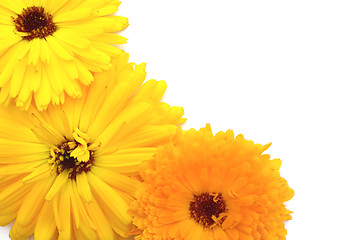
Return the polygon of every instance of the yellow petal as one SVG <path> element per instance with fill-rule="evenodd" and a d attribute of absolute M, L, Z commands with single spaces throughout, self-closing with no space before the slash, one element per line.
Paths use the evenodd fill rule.
<path fill-rule="evenodd" d="M 156 146 L 163 143 L 168 142 L 171 135 L 172 136 L 176 131 L 177 127 L 173 125 L 163 125 L 159 126 L 152 126 L 144 127 L 143 129 L 139 129 L 136 133 L 130 135 L 125 138 L 120 139 L 114 138 L 114 141 L 118 143 L 119 148 L 120 148 L 147 147 Z"/>
<path fill-rule="evenodd" d="M 70 240 L 72 239 L 71 234 L 72 236 L 71 229 L 71 210 L 70 199 L 71 191 L 70 193 L 71 183 L 72 180 L 67 180 L 60 191 L 60 195 L 59 193 L 55 198 L 55 201 L 53 201 L 54 211 L 54 215 L 58 222 L 56 221 L 58 229 L 59 229 L 59 238 L 62 239 L 66 240 Z"/>
<path fill-rule="evenodd" d="M 88 86 L 93 82 L 94 78 L 90 71 L 84 67 L 84 66 L 81 62 L 76 59 L 75 61 L 75 65 L 77 69 L 78 73 L 79 81 L 86 86 Z"/>
<path fill-rule="evenodd" d="M 95 199 L 94 198 L 91 204 L 84 204 L 85 207 L 88 214 L 90 218 L 94 224 L 96 229 L 96 234 L 98 235 L 98 239 L 111 240 L 115 239 L 114 231 L 113 231 L 110 223 L 104 213 Z"/>
<path fill-rule="evenodd" d="M 49 147 L 56 146 L 64 141 L 64 138 L 58 137 L 56 133 L 53 132 L 42 125 L 38 126 L 35 126 L 32 130 L 32 131 L 37 138 L 44 143 L 46 143 Z"/>
<path fill-rule="evenodd" d="M 17 212 L 7 215 L 0 215 L 0 225 L 2 226 L 6 226 L 10 224 L 15 218 L 17 214 Z"/>
<path fill-rule="evenodd" d="M 31 173 L 22 179 L 23 184 L 27 184 L 40 181 L 45 179 L 51 177 L 50 173 L 51 167 L 47 162 L 44 162 L 39 166 Z"/>
<path fill-rule="evenodd" d="M 102 34 L 95 36 L 91 37 L 91 40 L 97 42 L 104 42 L 112 44 L 123 44 L 127 42 L 127 39 L 124 37 L 123 36 L 112 33 L 102 33 Z"/>
<path fill-rule="evenodd" d="M 47 41 L 44 39 L 40 39 L 40 56 L 42 61 L 47 63 L 48 65 L 50 57 L 49 48 Z"/>
<path fill-rule="evenodd" d="M 112 14 L 116 12 L 117 10 L 117 6 L 107 6 L 105 7 L 104 7 L 100 9 L 99 8 L 96 12 L 96 14 L 99 16 L 104 16 Z"/>
<path fill-rule="evenodd" d="M 0 56 L 1 56 L 7 51 L 12 48 L 12 46 L 18 43 L 22 40 L 21 37 L 20 37 L 16 35 L 11 34 L 7 36 L 7 37 L 0 40 Z M 13 26 L 11 26 L 11 29 L 13 29 Z M 8 33 L 6 30 L 4 31 Z M 1 30 L 3 30 L 2 28 Z"/>
<path fill-rule="evenodd" d="M 56 226 L 54 219 L 54 215 L 53 210 L 52 203 L 46 202 L 45 201 L 41 210 L 38 218 L 36 224 L 34 232 L 34 238 L 37 239 L 49 239 L 49 240 L 53 239 L 57 239 L 57 235 Z"/>
<path fill-rule="evenodd" d="M 39 74 L 38 77 L 41 78 L 41 83 L 38 90 L 36 91 L 34 95 L 35 101 L 37 108 L 41 111 L 46 109 L 51 100 L 51 95 L 53 94 L 48 77 L 46 74 Z"/>
<path fill-rule="evenodd" d="M 18 141 L 14 141 L 2 139 L 0 137 L 0 158 L 5 158 L 11 156 L 11 157 L 24 156 L 34 154 L 43 153 L 49 150 L 49 149 L 46 145 L 42 144 L 24 142 Z"/>
<path fill-rule="evenodd" d="M 13 99 L 14 98 L 19 94 L 21 87 L 23 87 L 23 83 L 25 74 L 27 67 L 27 61 L 26 63 L 27 58 L 23 58 L 25 59 L 20 60 L 16 68 L 15 67 L 15 71 L 12 76 L 10 84 L 10 95 Z"/>
<path fill-rule="evenodd" d="M 48 79 L 51 79 L 50 84 L 51 82 L 51 87 L 54 91 L 56 93 L 63 92 L 64 90 L 64 84 L 63 79 L 67 78 L 67 76 L 64 72 L 62 66 L 62 64 L 64 60 L 61 59 L 57 56 L 53 54 L 55 54 L 52 49 L 48 49 L 51 55 L 51 63 L 47 65 L 45 65 L 45 75 L 46 73 Z"/>
<path fill-rule="evenodd" d="M 81 197 L 85 202 L 90 203 L 92 200 L 92 196 L 89 184 L 87 178 L 87 174 L 84 172 L 80 173 L 82 174 L 77 174 L 76 177 L 76 185 L 79 193 Z"/>
<path fill-rule="evenodd" d="M 97 236 L 95 231 L 94 231 L 96 228 L 94 224 L 87 213 L 82 201 L 81 201 L 75 182 L 76 181 L 72 181 L 71 197 L 72 215 L 74 216 L 75 224 L 75 230 L 74 228 L 75 236 L 79 239 L 97 239 Z"/>
<path fill-rule="evenodd" d="M 98 200 L 102 207 L 102 208 L 110 220 L 111 224 L 112 224 L 115 231 L 122 236 L 126 236 L 125 234 L 129 229 L 129 225 L 131 221 L 131 217 L 127 214 L 128 206 L 126 202 L 108 185 L 98 178 L 93 173 L 89 172 L 88 175 L 88 180 L 92 190 L 93 190 L 96 195 Z"/>
<path fill-rule="evenodd" d="M 17 181 L 7 186 L 3 189 L 1 189 L 0 201 L 0 205 L 3 207 L 8 207 L 6 206 L 14 204 L 14 202 L 18 201 L 21 199 L 30 191 L 31 187 L 32 186 L 26 185 L 24 185 L 21 181 Z"/>
<path fill-rule="evenodd" d="M 19 5 L 17 1 L 7 0 L 2 0 L 0 4 L 0 6 L 6 9 L 10 9 L 12 11 L 16 13 L 20 13 L 22 9 L 22 7 L 20 3 Z"/>
<path fill-rule="evenodd" d="M 96 162 L 94 162 L 95 165 L 100 166 L 108 165 L 108 166 L 112 165 L 113 166 L 117 165 L 118 166 L 130 164 L 137 164 L 147 160 L 152 159 L 155 153 L 155 148 L 133 148 L 140 151 L 138 152 L 123 153 L 119 152 L 108 154 L 102 152 L 97 155 L 96 156 Z"/>
<path fill-rule="evenodd" d="M 140 184 L 140 182 L 139 181 L 129 177 L 125 175 L 120 174 L 115 171 L 111 171 L 106 169 L 94 166 L 93 165 L 91 171 L 98 177 L 111 186 L 129 194 L 132 196 L 135 196 L 135 191 L 139 188 Z"/>
<path fill-rule="evenodd" d="M 54 53 L 62 59 L 67 60 L 72 60 L 74 57 L 73 53 L 68 50 L 68 48 L 64 48 L 61 44 L 60 41 L 55 38 L 51 36 L 49 36 L 46 38 L 49 45 L 48 46 L 52 49 Z"/>
<path fill-rule="evenodd" d="M 45 9 L 49 9 L 49 10 L 52 14 L 56 12 L 60 9 L 61 10 L 62 8 L 61 7 L 65 5 L 67 5 L 65 4 L 71 0 L 65 0 L 61 1 L 55 0 L 46 0 L 44 6 Z"/>
<path fill-rule="evenodd" d="M 29 66 L 30 64 L 36 66 L 40 58 L 40 54 L 42 50 L 40 47 L 41 47 L 41 42 L 42 40 L 38 38 L 35 38 L 29 42 L 30 46 L 31 44 L 28 57 L 28 62 Z"/>
<path fill-rule="evenodd" d="M 9 80 L 13 73 L 15 68 L 20 60 L 24 58 L 24 57 L 28 52 L 30 45 L 24 42 L 25 41 L 21 41 L 8 50 L 6 54 L 2 56 L 3 62 L 5 58 L 6 59 L 6 63 L 4 69 L 1 71 L 0 76 L 0 87 L 2 86 Z"/>
<path fill-rule="evenodd" d="M 22 204 L 20 208 L 17 216 L 16 223 L 21 226 L 27 226 L 31 224 L 33 225 L 33 228 L 35 228 L 35 223 L 41 209 L 42 208 L 45 201 L 45 195 L 49 189 L 50 185 L 51 184 L 53 180 L 49 178 L 49 180 L 40 182 L 34 185 L 33 186 L 31 191 L 27 195 Z"/>
<path fill-rule="evenodd" d="M 66 31 L 66 29 L 62 29 L 62 31 L 58 31 L 53 34 L 54 37 L 64 42 L 64 43 L 72 45 L 79 48 L 84 48 L 88 47 L 92 44 L 90 40 L 81 36 L 82 35 L 77 35 L 70 31 Z"/>
<path fill-rule="evenodd" d="M 45 198 L 47 201 L 51 201 L 58 193 L 63 187 L 68 180 L 68 176 L 69 172 L 66 170 L 62 172 L 56 177 L 56 178 L 52 186 L 46 195 Z"/>
<path fill-rule="evenodd" d="M 120 135 L 124 136 L 127 132 L 133 132 L 134 129 L 138 129 L 148 121 L 153 105 L 147 102 L 143 102 L 138 104 L 129 106 L 120 113 L 116 118 L 112 120 L 111 124 L 108 125 L 106 129 L 104 129 L 100 135 L 97 140 L 106 145 L 108 142 L 113 142 L 113 138 Z"/>
<path fill-rule="evenodd" d="M 18 175 L 31 172 L 31 171 L 35 169 L 40 165 L 43 163 L 41 161 L 37 161 L 35 162 L 25 163 L 17 164 L 13 164 L 5 166 L 1 166 L 0 171 L 0 175 L 4 176 L 7 175 Z"/>
<path fill-rule="evenodd" d="M 80 8 L 78 9 L 74 9 L 71 11 L 62 12 L 55 15 L 54 16 L 54 22 L 59 23 L 59 25 L 61 25 L 65 22 L 70 22 L 83 20 L 91 17 L 92 13 L 92 9 L 90 8 Z"/>
<path fill-rule="evenodd" d="M 98 136 L 103 129 L 107 126 L 107 124 L 112 122 L 114 117 L 118 115 L 118 111 L 122 109 L 131 95 L 134 94 L 130 90 L 130 85 L 126 82 L 120 82 L 103 101 L 96 118 L 93 120 L 89 131 L 94 138 Z M 115 125 L 118 126 L 120 125 Z"/>
<path fill-rule="evenodd" d="M 106 44 L 108 43 L 96 42 L 92 42 L 92 46 L 97 49 L 107 54 L 112 57 L 118 56 L 122 54 L 123 50 L 112 45 Z"/>
<path fill-rule="evenodd" d="M 124 29 L 129 25 L 128 20 L 128 18 L 120 16 L 110 16 L 106 18 L 102 18 L 101 20 L 106 21 L 105 27 L 105 31 L 108 32 L 117 32 Z"/>
<path fill-rule="evenodd" d="M 137 102 L 142 101 L 145 99 L 151 99 L 155 101 L 160 101 L 160 100 L 165 92 L 167 86 L 165 81 L 160 81 L 150 80 L 148 81 L 142 85 L 136 95 L 133 99 L 132 102 Z"/>

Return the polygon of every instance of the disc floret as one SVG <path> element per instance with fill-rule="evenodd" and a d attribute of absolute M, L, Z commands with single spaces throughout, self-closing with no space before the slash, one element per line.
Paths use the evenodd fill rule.
<path fill-rule="evenodd" d="M 18 14 L 16 18 L 12 18 L 15 25 L 16 30 L 21 33 L 23 39 L 29 40 L 33 40 L 35 38 L 45 38 L 45 37 L 53 34 L 57 29 L 57 28 L 53 21 L 53 17 L 50 13 L 46 12 L 43 7 L 32 6 L 30 7 L 24 8 L 20 14 Z"/>
<path fill-rule="evenodd" d="M 94 161 L 94 150 L 100 146 L 100 144 L 89 144 L 89 137 L 78 129 L 76 128 L 73 133 L 74 140 L 67 140 L 57 146 L 50 149 L 50 158 L 48 162 L 52 165 L 52 172 L 56 172 L 58 174 L 68 169 L 70 179 L 75 179 L 77 174 L 90 171 L 92 165 Z"/>
<path fill-rule="evenodd" d="M 205 228 L 211 228 L 222 224 L 226 218 L 226 214 L 227 210 L 224 200 L 221 193 L 210 193 L 206 192 L 198 195 L 193 195 L 193 199 L 190 203 L 189 211 L 191 216 L 196 222 L 200 224 Z"/>

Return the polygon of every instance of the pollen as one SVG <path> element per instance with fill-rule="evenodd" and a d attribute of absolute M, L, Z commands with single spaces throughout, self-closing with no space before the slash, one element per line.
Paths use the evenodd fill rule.
<path fill-rule="evenodd" d="M 76 175 L 81 173 L 90 171 L 92 165 L 94 161 L 94 148 L 89 143 L 89 139 L 86 134 L 82 133 L 80 130 L 76 129 L 73 134 L 75 140 L 71 141 L 66 141 L 57 146 L 50 149 L 50 154 L 48 162 L 52 165 L 51 171 L 59 174 L 67 169 L 69 172 L 69 179 L 76 179 Z"/>
<path fill-rule="evenodd" d="M 26 34 L 21 34 L 23 39 L 29 40 L 29 41 L 35 38 L 44 38 L 49 35 L 52 35 L 57 29 L 53 21 L 53 18 L 51 14 L 46 12 L 43 7 L 32 6 L 30 7 L 24 8 L 20 15 L 19 13 L 16 18 L 12 18 L 14 23 L 17 31 Z"/>
<path fill-rule="evenodd" d="M 200 224 L 205 228 L 211 228 L 217 225 L 221 225 L 226 218 L 226 214 L 227 210 L 224 200 L 221 193 L 206 193 L 208 192 L 197 195 L 193 195 L 193 199 L 190 203 L 189 211 L 191 216 L 196 222 Z"/>

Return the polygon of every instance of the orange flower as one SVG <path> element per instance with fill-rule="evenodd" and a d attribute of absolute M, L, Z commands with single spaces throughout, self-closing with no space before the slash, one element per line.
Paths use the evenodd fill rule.
<path fill-rule="evenodd" d="M 263 146 L 244 139 L 243 135 L 239 135 L 234 139 L 233 131 L 220 132 L 214 136 L 211 131 L 210 124 L 198 131 L 192 129 L 183 135 L 179 132 L 173 142 L 158 148 L 155 158 L 147 162 L 141 169 L 141 176 L 144 180 L 136 196 L 137 200 L 132 203 L 130 212 L 134 217 L 134 224 L 138 227 L 140 234 L 136 239 L 177 240 L 203 239 L 210 240 L 225 240 L 232 239 L 250 240 L 285 239 L 286 232 L 283 221 L 291 219 L 290 212 L 285 207 L 283 203 L 291 199 L 294 193 L 279 173 L 281 163 L 279 159 L 270 160 L 270 156 L 262 153 L 271 145 L 269 144 Z"/>

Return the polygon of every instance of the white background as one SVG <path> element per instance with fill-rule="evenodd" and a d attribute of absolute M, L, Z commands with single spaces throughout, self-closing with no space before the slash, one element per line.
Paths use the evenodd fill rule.
<path fill-rule="evenodd" d="M 130 53 L 131 61 L 147 63 L 148 79 L 166 80 L 168 84 L 167 92 L 163 100 L 172 105 L 183 106 L 188 120 L 183 129 L 204 127 L 206 123 L 211 123 L 214 132 L 231 129 L 237 134 L 242 133 L 247 138 L 263 144 L 274 143 L 267 152 L 274 158 L 281 158 L 283 162 L 281 173 L 295 191 L 295 196 L 287 205 L 293 212 L 293 220 L 287 223 L 288 240 L 351 239 L 360 239 L 358 232 L 360 225 L 360 180 L 359 173 L 360 99 L 358 82 L 360 82 L 360 1 L 304 0 L 299 1 L 283 0 L 243 1 L 184 0 L 180 1 L 158 0 L 124 0 L 118 14 L 129 18 L 130 26 L 121 34 L 129 39 L 124 49 Z M 0 229 L 0 239 L 7 239 L 9 227 Z"/>

